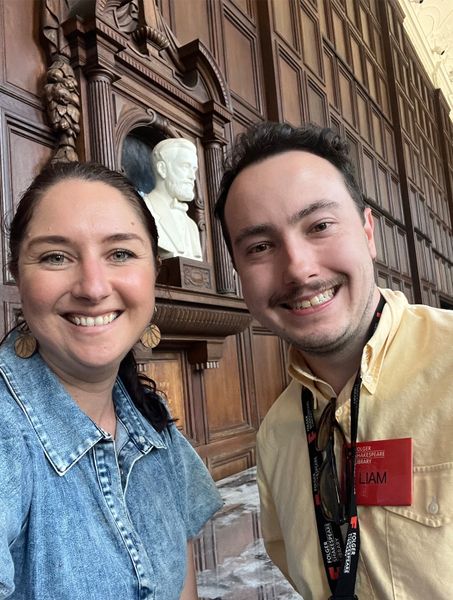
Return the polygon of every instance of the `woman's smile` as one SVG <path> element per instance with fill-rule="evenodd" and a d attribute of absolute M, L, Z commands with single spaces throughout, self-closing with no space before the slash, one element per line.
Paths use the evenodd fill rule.
<path fill-rule="evenodd" d="M 113 312 L 107 312 L 107 313 L 95 316 L 93 315 L 71 314 L 65 316 L 66 319 L 72 323 L 78 326 L 85 327 L 98 327 L 107 325 L 111 323 L 115 320 L 121 315 L 120 311 L 115 311 Z"/>

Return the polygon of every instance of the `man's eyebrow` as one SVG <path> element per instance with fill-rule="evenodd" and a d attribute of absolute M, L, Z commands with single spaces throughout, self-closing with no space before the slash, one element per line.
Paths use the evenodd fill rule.
<path fill-rule="evenodd" d="M 288 223 L 293 226 L 306 217 L 315 212 L 322 209 L 339 207 L 339 203 L 334 201 L 321 200 L 312 203 L 297 212 L 289 218 Z M 255 235 L 270 234 L 274 233 L 276 228 L 273 223 L 264 223 L 261 224 L 243 228 L 233 240 L 233 244 L 236 246 L 242 243 L 246 239 Z"/>
<path fill-rule="evenodd" d="M 334 208 L 339 206 L 339 202 L 325 200 L 321 200 L 312 203 L 305 207 L 301 210 L 292 215 L 288 221 L 289 225 L 294 225 L 302 219 L 319 210 L 329 208 Z"/>
<path fill-rule="evenodd" d="M 270 222 L 269 224 L 262 224 L 243 228 L 233 240 L 233 244 L 237 246 L 242 243 L 244 239 L 255 236 L 256 235 L 269 234 L 276 229 Z"/>

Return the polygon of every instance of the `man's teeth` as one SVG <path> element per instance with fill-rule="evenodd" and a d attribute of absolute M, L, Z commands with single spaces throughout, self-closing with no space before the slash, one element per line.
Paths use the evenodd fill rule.
<path fill-rule="evenodd" d="M 299 302 L 291 304 L 292 309 L 301 309 L 308 308 L 321 305 L 334 297 L 334 292 L 333 287 L 315 296 L 308 300 L 303 300 Z"/>
<path fill-rule="evenodd" d="M 68 318 L 71 322 L 79 326 L 88 327 L 94 327 L 99 326 L 106 325 L 110 323 L 118 317 L 118 313 L 114 312 L 105 315 L 93 317 L 71 315 Z"/>

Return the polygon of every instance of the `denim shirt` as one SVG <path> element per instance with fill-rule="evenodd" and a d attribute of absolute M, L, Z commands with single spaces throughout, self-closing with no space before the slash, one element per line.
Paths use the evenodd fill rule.
<path fill-rule="evenodd" d="M 38 353 L 26 360 L 16 357 L 11 336 L 0 348 L 0 597 L 26 600 L 179 600 L 186 573 L 186 544 L 221 505 L 220 497 L 205 466 L 191 446 L 173 425 L 159 434 L 138 411 L 119 380 L 114 385 L 113 396 L 121 433 L 120 445 L 83 413 Z"/>

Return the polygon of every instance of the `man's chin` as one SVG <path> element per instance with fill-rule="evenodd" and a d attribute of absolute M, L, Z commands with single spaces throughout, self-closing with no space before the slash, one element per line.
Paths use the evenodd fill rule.
<path fill-rule="evenodd" d="M 278 334 L 287 342 L 294 346 L 303 353 L 321 356 L 326 356 L 336 354 L 343 351 L 351 341 L 351 337 L 348 333 L 348 331 L 332 333 L 321 335 L 317 332 L 309 333 L 308 332 L 298 336 L 291 332 L 285 332 Z"/>

